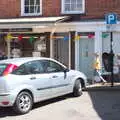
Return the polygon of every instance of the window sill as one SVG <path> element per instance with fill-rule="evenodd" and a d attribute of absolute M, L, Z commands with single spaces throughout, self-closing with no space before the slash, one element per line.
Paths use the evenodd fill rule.
<path fill-rule="evenodd" d="M 43 14 L 41 13 L 37 13 L 39 14 L 21 14 L 21 16 L 38 16 Z"/>
<path fill-rule="evenodd" d="M 75 11 L 67 12 L 64 11 L 60 13 L 63 14 L 84 14 L 86 12 L 80 11 Z"/>

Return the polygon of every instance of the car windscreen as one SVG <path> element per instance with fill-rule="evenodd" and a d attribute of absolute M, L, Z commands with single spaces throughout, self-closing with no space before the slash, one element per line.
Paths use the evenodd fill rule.
<path fill-rule="evenodd" d="M 9 64 L 0 64 L 0 75 L 1 77 L 4 71 L 8 65 Z"/>

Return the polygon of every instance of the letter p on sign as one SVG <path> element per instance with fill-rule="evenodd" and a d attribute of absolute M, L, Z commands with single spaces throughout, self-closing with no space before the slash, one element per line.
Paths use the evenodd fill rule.
<path fill-rule="evenodd" d="M 117 22 L 117 15 L 114 13 L 110 13 L 105 16 L 106 22 L 108 24 L 116 24 Z"/>

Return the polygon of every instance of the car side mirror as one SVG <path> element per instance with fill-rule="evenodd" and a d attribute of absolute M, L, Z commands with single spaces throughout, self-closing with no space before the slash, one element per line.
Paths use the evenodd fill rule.
<path fill-rule="evenodd" d="M 65 74 L 67 72 L 69 72 L 69 70 L 70 69 L 66 68 L 64 70 Z"/>

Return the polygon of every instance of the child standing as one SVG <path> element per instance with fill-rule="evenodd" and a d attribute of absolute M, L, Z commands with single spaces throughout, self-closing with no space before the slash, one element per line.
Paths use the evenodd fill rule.
<path fill-rule="evenodd" d="M 96 82 L 100 82 L 101 80 L 104 84 L 106 81 L 102 76 L 100 70 L 101 70 L 101 66 L 100 61 L 99 54 L 96 53 L 95 56 L 94 67 L 94 71 L 95 79 L 94 77 L 95 81 Z"/>

